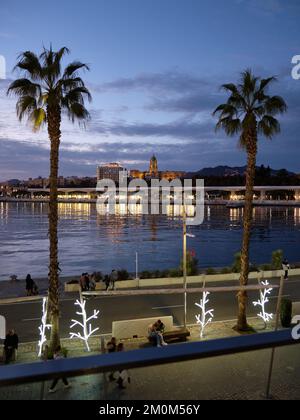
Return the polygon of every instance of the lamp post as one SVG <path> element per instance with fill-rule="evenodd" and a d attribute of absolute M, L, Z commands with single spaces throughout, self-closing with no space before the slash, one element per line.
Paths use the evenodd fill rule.
<path fill-rule="evenodd" d="M 136 250 L 136 279 L 138 283 L 138 289 L 140 285 L 139 283 L 139 279 L 138 266 L 138 253 Z"/>
<path fill-rule="evenodd" d="M 193 238 L 196 236 L 187 232 L 186 215 L 186 208 L 184 204 L 183 209 L 183 278 L 184 298 L 184 326 L 186 329 L 187 323 L 187 237 Z"/>
<path fill-rule="evenodd" d="M 187 239 L 186 218 L 186 209 L 184 205 L 183 207 L 183 278 L 184 298 L 184 326 L 186 329 L 187 321 L 187 271 L 187 248 L 186 250 L 187 244 Z"/>

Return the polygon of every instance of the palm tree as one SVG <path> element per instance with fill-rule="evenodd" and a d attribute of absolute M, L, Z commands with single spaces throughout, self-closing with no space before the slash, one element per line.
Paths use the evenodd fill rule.
<path fill-rule="evenodd" d="M 226 84 L 221 87 L 230 95 L 227 102 L 218 106 L 214 112 L 214 115 L 218 114 L 218 122 L 215 129 L 224 129 L 226 134 L 229 136 L 239 135 L 240 145 L 247 153 L 246 187 L 243 229 L 243 238 L 241 254 L 241 264 L 240 283 L 243 287 L 248 284 L 249 266 L 249 250 L 253 211 L 253 205 L 254 185 L 258 144 L 258 136 L 262 135 L 269 139 L 275 134 L 280 133 L 280 125 L 275 115 L 284 113 L 287 109 L 286 104 L 282 98 L 278 96 L 268 96 L 267 91 L 270 84 L 277 79 L 273 77 L 265 79 L 254 76 L 251 70 L 246 70 L 241 75 L 241 80 L 239 84 Z M 239 291 L 238 298 L 239 307 L 237 328 L 240 332 L 248 329 L 246 313 L 247 303 L 247 291 Z"/>
<path fill-rule="evenodd" d="M 83 81 L 79 76 L 79 70 L 88 69 L 88 65 L 75 61 L 68 65 L 62 71 L 62 60 L 69 51 L 65 46 L 55 53 L 50 46 L 49 50 L 44 48 L 42 53 L 38 56 L 29 50 L 20 55 L 14 70 L 18 70 L 22 77 L 12 82 L 8 89 L 8 94 L 13 94 L 18 97 L 16 111 L 20 121 L 26 117 L 32 125 L 34 131 L 38 131 L 43 125 L 47 125 L 50 147 L 50 188 L 49 221 L 50 254 L 49 271 L 49 310 L 52 325 L 50 345 L 51 349 L 55 349 L 59 344 L 60 340 L 59 333 L 59 278 L 58 243 L 58 231 L 57 183 L 59 164 L 59 149 L 61 138 L 61 124 L 62 112 L 66 111 L 72 122 L 76 120 L 84 122 L 89 118 L 89 113 L 84 104 L 86 97 L 90 102 L 91 96 Z"/>

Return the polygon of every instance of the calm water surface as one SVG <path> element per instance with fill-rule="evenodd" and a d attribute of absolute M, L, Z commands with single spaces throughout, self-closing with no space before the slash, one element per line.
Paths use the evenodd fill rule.
<path fill-rule="evenodd" d="M 125 268 L 131 272 L 135 272 L 135 251 L 139 253 L 139 270 L 171 268 L 179 265 L 182 249 L 182 227 L 180 218 L 172 216 L 97 215 L 95 204 L 69 204 L 59 204 L 59 233 L 60 262 L 63 276 L 77 275 L 81 272 L 99 270 L 107 273 L 113 268 Z M 48 208 L 47 204 L 31 203 L 0 203 L 0 280 L 6 280 L 14 273 L 21 278 L 29 272 L 34 276 L 46 277 L 48 270 L 48 221 L 47 216 Z M 232 263 L 234 253 L 240 249 L 242 234 L 242 209 L 229 209 L 223 206 L 211 206 L 205 208 L 205 221 L 203 225 L 189 228 L 190 233 L 195 234 L 195 238 L 188 238 L 188 248 L 196 251 L 200 267 L 215 267 L 226 266 Z M 256 263 L 264 263 L 270 261 L 272 251 L 279 248 L 283 250 L 290 261 L 300 261 L 299 251 L 300 239 L 300 208 L 271 207 L 273 208 L 255 208 L 251 253 L 251 262 Z"/>

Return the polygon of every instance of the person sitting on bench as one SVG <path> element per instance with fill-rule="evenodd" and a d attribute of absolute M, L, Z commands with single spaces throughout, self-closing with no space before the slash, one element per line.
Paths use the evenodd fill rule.
<path fill-rule="evenodd" d="M 149 326 L 148 335 L 149 339 L 152 343 L 153 340 L 157 347 L 166 346 L 167 344 L 165 342 L 163 338 L 164 324 L 159 320 L 153 324 Z"/>

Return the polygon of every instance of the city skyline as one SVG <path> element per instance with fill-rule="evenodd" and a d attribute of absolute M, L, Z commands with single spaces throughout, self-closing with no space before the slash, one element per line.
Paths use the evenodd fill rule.
<path fill-rule="evenodd" d="M 300 105 L 300 81 L 291 79 L 292 57 L 299 52 L 297 42 L 298 30 L 297 15 L 300 5 L 292 0 L 284 8 L 281 0 L 264 1 L 266 2 L 233 0 L 225 6 L 220 0 L 212 4 L 207 1 L 198 2 L 191 0 L 189 9 L 184 2 L 144 2 L 142 9 L 135 0 L 126 5 L 119 1 L 92 3 L 88 9 L 73 5 L 73 12 L 81 27 L 88 20 L 91 26 L 75 34 L 72 30 L 73 21 L 62 15 L 55 16 L 57 30 L 54 36 L 51 23 L 55 7 L 45 5 L 45 12 L 49 18 L 39 27 L 34 5 L 38 2 L 32 0 L 32 14 L 26 18 L 26 32 L 21 18 L 25 7 L 20 1 L 0 6 L 0 14 L 3 19 L 0 54 L 6 58 L 8 79 L 0 81 L 0 106 L 3 114 L 0 124 L 0 180 L 48 175 L 49 144 L 46 131 L 36 134 L 24 123 L 20 124 L 15 115 L 15 98 L 6 98 L 6 89 L 13 76 L 11 72 L 19 52 L 28 49 L 38 52 L 52 42 L 55 49 L 65 45 L 71 49 L 70 61 L 78 58 L 90 65 L 92 71 L 84 75 L 94 99 L 90 109 L 92 118 L 85 131 L 63 120 L 60 171 L 65 175 L 93 176 L 96 165 L 102 162 L 118 161 L 130 169 L 147 169 L 149 154 L 158 154 L 162 170 L 196 171 L 203 167 L 221 165 L 242 166 L 246 163 L 244 154 L 237 146 L 237 138 L 228 139 L 223 132 L 215 133 L 214 126 L 216 122 L 211 113 L 224 98 L 218 87 L 225 82 L 236 82 L 242 70 L 250 66 L 260 76 L 277 75 L 278 81 L 271 90 L 285 98 L 289 108 L 288 113 L 280 119 L 283 131 L 271 143 L 261 139 L 257 163 L 300 172 L 300 165 L 296 154 L 300 124 L 298 117 Z M 256 38 L 249 37 L 255 18 Z M 42 36 L 37 38 L 33 35 L 40 30 Z M 63 8 L 68 7 L 70 1 L 65 1 Z M 31 20 L 36 23 L 29 29 Z M 275 28 L 280 24 L 281 32 Z M 66 36 L 69 30 L 72 36 Z M 258 36 L 261 44 L 256 42 Z"/>

